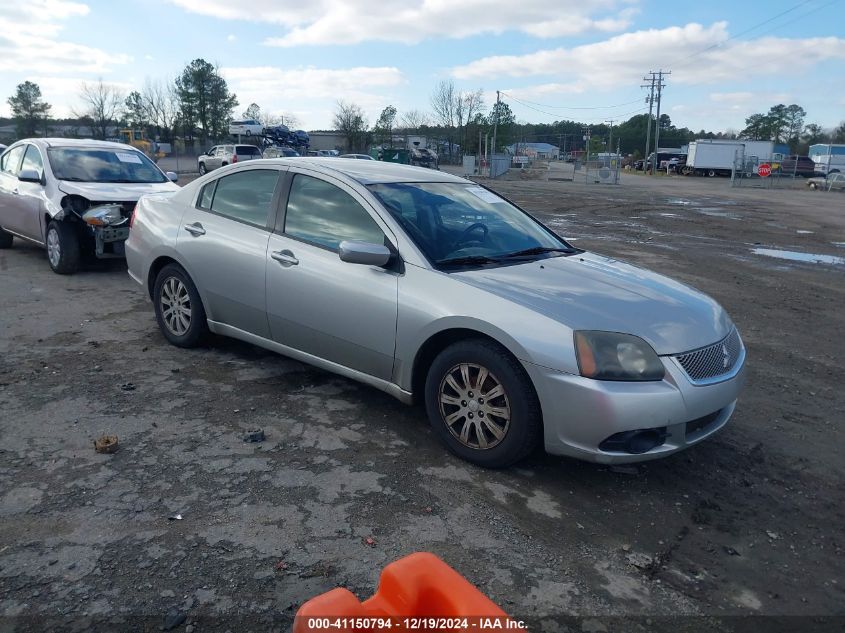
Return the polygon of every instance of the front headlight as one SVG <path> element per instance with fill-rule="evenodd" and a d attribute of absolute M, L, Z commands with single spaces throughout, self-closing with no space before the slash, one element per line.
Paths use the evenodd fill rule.
<path fill-rule="evenodd" d="M 576 354 L 581 375 L 592 379 L 619 381 L 651 381 L 662 380 L 665 374 L 664 366 L 650 345 L 640 338 L 632 335 L 612 332 L 596 331 L 575 331 L 574 336 Z"/>

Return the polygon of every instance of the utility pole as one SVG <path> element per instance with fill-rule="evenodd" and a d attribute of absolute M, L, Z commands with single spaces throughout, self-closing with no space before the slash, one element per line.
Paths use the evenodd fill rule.
<path fill-rule="evenodd" d="M 661 100 L 662 90 L 665 86 L 663 79 L 663 74 L 671 74 L 671 71 L 662 71 L 662 69 L 658 71 L 658 77 L 656 85 L 657 91 L 657 104 L 655 130 L 655 167 L 652 173 L 654 174 L 659 166 L 659 158 L 658 154 L 659 146 L 660 124 L 660 120 Z"/>
<path fill-rule="evenodd" d="M 613 151 L 612 138 L 612 131 L 614 120 L 610 119 L 605 122 L 609 124 L 609 127 L 608 150 L 611 154 Z"/>
<path fill-rule="evenodd" d="M 654 72 L 650 72 L 651 77 L 644 77 L 644 81 L 650 81 L 650 84 L 642 84 L 641 87 L 646 88 L 650 88 L 650 93 L 646 100 L 649 105 L 649 111 L 647 125 L 647 135 L 645 151 L 643 158 L 643 168 L 644 174 L 648 173 L 649 166 L 650 142 L 650 138 L 652 118 L 652 111 L 654 100 L 654 95 L 656 75 Z"/>
<path fill-rule="evenodd" d="M 498 122 L 499 116 L 500 92 L 498 89 L 496 92 L 497 96 L 495 108 L 494 121 L 494 125 L 492 141 L 492 146 L 490 152 L 490 175 L 494 178 L 493 174 L 495 173 L 492 168 L 493 157 L 495 153 Z"/>

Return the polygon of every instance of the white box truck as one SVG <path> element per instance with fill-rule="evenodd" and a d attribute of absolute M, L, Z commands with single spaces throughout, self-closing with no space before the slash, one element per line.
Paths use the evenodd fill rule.
<path fill-rule="evenodd" d="M 825 177 L 829 174 L 838 173 L 845 173 L 845 144 L 834 144 L 815 144 L 810 146 L 808 151 L 809 157 L 815 162 L 815 173 Z"/>
<path fill-rule="evenodd" d="M 725 175 L 730 176 L 737 156 L 741 158 L 744 154 L 744 144 L 739 141 L 710 142 L 706 141 L 694 141 L 690 143 L 686 163 L 682 171 L 684 175 L 704 175 L 712 177 L 719 175 Z"/>
<path fill-rule="evenodd" d="M 686 175 L 704 175 L 712 177 L 717 175 L 730 176 L 734 167 L 738 170 L 749 174 L 756 173 L 757 166 L 763 163 L 778 162 L 782 161 L 788 148 L 784 145 L 768 141 L 702 139 L 690 143 L 686 166 L 682 172 Z"/>

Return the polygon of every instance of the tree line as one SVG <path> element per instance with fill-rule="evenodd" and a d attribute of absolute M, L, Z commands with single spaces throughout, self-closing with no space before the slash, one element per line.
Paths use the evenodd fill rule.
<path fill-rule="evenodd" d="M 507 102 L 501 99 L 488 108 L 482 89 L 460 91 L 452 81 L 440 81 L 429 96 L 430 112 L 414 109 L 400 114 L 394 105 L 386 106 L 372 127 L 360 105 L 342 100 L 337 102 L 333 119 L 334 130 L 345 136 L 348 151 L 363 151 L 372 145 L 393 145 L 394 134 L 418 134 L 437 141 L 439 151 L 455 159 L 482 151 L 496 126 L 497 151 L 519 142 L 547 142 L 560 148 L 562 152 L 586 149 L 585 137 L 588 129 L 591 140 L 590 152 L 615 151 L 641 157 L 648 123 L 655 124 L 646 114 L 636 115 L 613 127 L 606 123 L 589 125 L 569 119 L 539 124 L 518 122 Z M 147 80 L 143 86 L 126 94 L 116 87 L 101 81 L 82 84 L 78 95 L 81 106 L 72 110 L 73 117 L 59 121 L 50 117 L 52 106 L 44 101 L 40 87 L 31 81 L 24 81 L 7 100 L 11 108 L 18 138 L 48 134 L 52 126 L 63 124 L 79 134 L 86 127 L 92 137 L 105 139 L 114 127 L 145 129 L 150 136 L 166 143 L 176 138 L 204 142 L 228 136 L 228 124 L 239 103 L 216 66 L 199 57 L 188 64 L 174 80 Z M 805 124 L 806 111 L 797 104 L 776 104 L 766 113 L 751 114 L 745 121 L 746 127 L 739 132 L 712 132 L 675 127 L 667 113 L 659 118 L 661 147 L 678 147 L 698 138 L 744 138 L 754 140 L 770 140 L 789 145 L 792 152 L 805 153 L 810 144 L 821 142 L 845 143 L 845 123 L 827 133 L 817 123 Z M 267 114 L 253 102 L 243 113 L 244 118 L 257 120 L 267 127 L 282 124 L 292 128 L 298 123 L 293 116 Z"/>

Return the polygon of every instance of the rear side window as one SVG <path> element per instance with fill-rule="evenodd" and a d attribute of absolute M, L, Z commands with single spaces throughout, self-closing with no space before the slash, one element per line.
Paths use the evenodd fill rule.
<path fill-rule="evenodd" d="M 260 155 L 260 151 L 257 147 L 249 145 L 244 146 L 237 146 L 237 154 L 243 156 Z"/>
<path fill-rule="evenodd" d="M 279 172 L 275 170 L 248 170 L 220 178 L 214 191 L 210 209 L 217 214 L 239 221 L 262 227 L 266 226 L 275 191 L 279 178 Z M 209 185 L 206 185 L 202 193 L 204 197 Z"/>
<path fill-rule="evenodd" d="M 12 149 L 4 154 L 0 163 L 0 170 L 11 175 L 16 175 L 19 173 L 19 169 L 24 151 L 26 147 L 25 145 L 21 145 Z"/>

